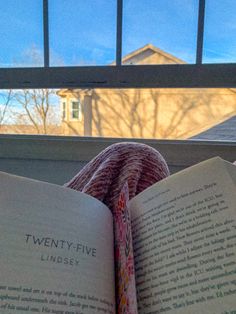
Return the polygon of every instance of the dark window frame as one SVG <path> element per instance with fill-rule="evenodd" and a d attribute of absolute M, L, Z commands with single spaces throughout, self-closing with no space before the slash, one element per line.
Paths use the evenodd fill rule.
<path fill-rule="evenodd" d="M 199 0 L 198 27 L 196 57 L 196 64 L 156 65 L 122 65 L 122 30 L 123 8 L 123 0 L 117 0 L 117 20 L 116 53 L 116 64 L 108 66 L 96 66 L 50 67 L 49 48 L 49 28 L 48 5 L 48 0 L 43 0 L 43 19 L 44 41 L 44 67 L 26 68 L 0 68 L 0 89 L 62 88 L 163 88 L 179 88 L 183 87 L 190 88 L 201 88 L 220 87 L 232 88 L 236 87 L 236 63 L 206 64 L 202 64 L 203 39 L 204 35 L 205 3 L 206 0 Z"/>

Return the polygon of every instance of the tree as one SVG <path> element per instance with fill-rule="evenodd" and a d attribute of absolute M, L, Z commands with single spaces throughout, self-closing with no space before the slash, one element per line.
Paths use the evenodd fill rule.
<path fill-rule="evenodd" d="M 47 89 L 25 89 L 23 90 L 17 90 L 14 94 L 14 99 L 15 103 L 19 106 L 20 105 L 22 110 L 16 114 L 15 122 L 19 124 L 33 125 L 35 129 L 37 134 L 47 134 L 53 131 L 52 128 L 58 124 L 58 111 L 55 104 L 52 103 L 55 102 L 56 93 L 55 90 Z"/>
<path fill-rule="evenodd" d="M 34 133 L 43 134 L 53 133 L 59 123 L 59 113 L 60 109 L 58 105 L 58 98 L 56 94 L 56 90 L 50 89 L 26 89 L 22 90 L 14 90 L 12 93 L 13 102 L 12 100 L 12 106 L 14 113 L 14 123 L 19 126 L 17 127 L 16 132 L 20 133 L 24 132 L 23 126 L 27 125 L 31 125 L 34 129 Z M 34 45 L 24 51 L 23 51 L 22 55 L 16 63 L 15 61 L 16 66 L 20 66 L 25 63 L 29 66 L 42 66 L 43 55 L 42 51 Z"/>
<path fill-rule="evenodd" d="M 0 94 L 0 126 L 2 125 L 6 118 L 8 111 L 12 98 L 12 90 L 6 91 L 3 90 Z"/>

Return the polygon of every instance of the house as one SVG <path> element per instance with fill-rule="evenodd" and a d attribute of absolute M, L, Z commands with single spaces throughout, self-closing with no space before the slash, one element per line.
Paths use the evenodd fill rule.
<path fill-rule="evenodd" d="M 223 141 L 236 141 L 236 115 L 233 116 L 210 128 L 192 137 L 191 139 L 202 140 L 216 140 L 220 139 Z"/>
<path fill-rule="evenodd" d="M 185 139 L 191 137 L 200 132 L 217 124 L 224 119 L 228 118 L 236 113 L 236 90 L 228 88 L 190 88 L 166 88 L 162 89 L 158 88 L 135 89 L 131 88 L 127 89 L 113 89 L 95 88 L 93 89 L 63 89 L 57 92 L 61 99 L 62 117 L 62 133 L 65 135 L 98 136 L 109 137 L 148 138 Z M 129 54 L 123 58 L 123 64 L 129 65 L 136 64 L 181 64 L 185 63 L 184 61 L 149 44 Z"/>

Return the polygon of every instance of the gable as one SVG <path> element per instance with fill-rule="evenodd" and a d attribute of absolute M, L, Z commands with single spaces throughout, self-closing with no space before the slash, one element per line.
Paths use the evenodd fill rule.
<path fill-rule="evenodd" d="M 154 46 L 150 44 L 148 44 L 143 47 L 134 51 L 131 53 L 125 56 L 122 60 L 124 65 L 129 65 L 134 64 L 132 65 L 139 64 L 181 64 L 185 63 L 184 61 Z"/>

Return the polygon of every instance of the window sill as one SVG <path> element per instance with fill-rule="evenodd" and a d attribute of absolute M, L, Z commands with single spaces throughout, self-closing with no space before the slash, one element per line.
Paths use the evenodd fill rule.
<path fill-rule="evenodd" d="M 176 172 L 201 161 L 215 156 L 219 156 L 226 160 L 231 161 L 236 160 L 236 142 L 232 142 L 188 140 L 165 140 L 110 138 L 76 137 L 29 135 L 0 135 L 0 170 L 8 172 L 54 183 L 61 184 L 68 180 L 85 164 L 105 148 L 110 145 L 117 142 L 134 141 L 148 144 L 158 150 L 166 160 L 172 173 Z"/>

